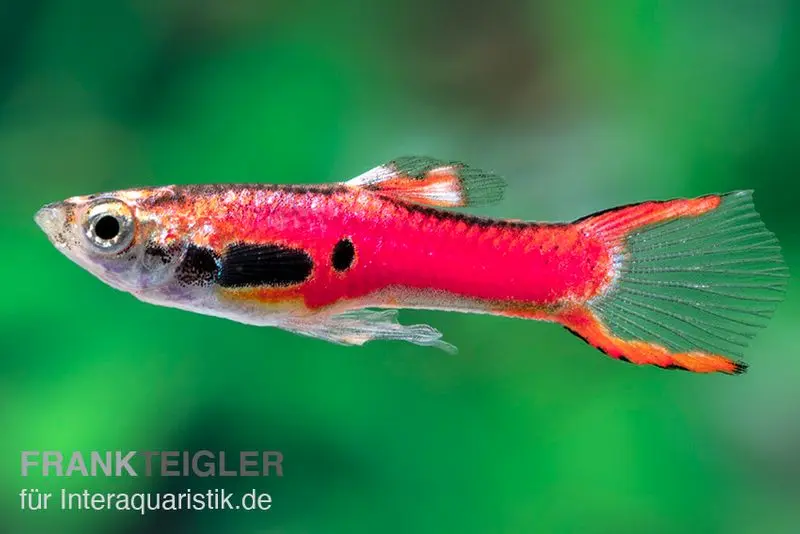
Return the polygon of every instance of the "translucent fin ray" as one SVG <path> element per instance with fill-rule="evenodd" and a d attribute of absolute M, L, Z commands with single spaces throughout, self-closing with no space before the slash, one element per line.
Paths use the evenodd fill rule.
<path fill-rule="evenodd" d="M 400 324 L 398 320 L 398 311 L 393 309 L 383 310 L 361 309 L 346 312 L 322 319 L 317 318 L 307 322 L 299 321 L 282 327 L 298 333 L 343 345 L 360 345 L 373 340 L 400 340 L 423 346 L 430 346 L 438 348 L 450 353 L 457 353 L 456 347 L 442 340 L 442 333 L 426 324 L 408 325 Z"/>

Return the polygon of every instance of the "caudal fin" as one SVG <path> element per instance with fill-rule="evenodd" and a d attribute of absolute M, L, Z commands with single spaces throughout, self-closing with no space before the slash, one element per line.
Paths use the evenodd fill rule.
<path fill-rule="evenodd" d="M 783 297 L 789 276 L 776 237 L 767 229 L 753 206 L 752 191 L 738 191 L 729 194 L 632 205 L 589 216 L 577 222 L 588 232 L 597 236 L 609 246 L 614 258 L 611 281 L 604 291 L 583 305 L 564 312 L 560 318 L 568 329 L 612 357 L 638 364 L 649 364 L 698 372 L 720 372 L 736 374 L 746 371 L 746 365 L 739 360 L 748 342 L 766 323 Z"/>

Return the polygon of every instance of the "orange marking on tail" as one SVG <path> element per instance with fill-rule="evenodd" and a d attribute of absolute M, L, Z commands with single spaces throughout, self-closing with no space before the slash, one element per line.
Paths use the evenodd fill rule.
<path fill-rule="evenodd" d="M 730 374 L 740 374 L 746 370 L 746 365 L 716 354 L 699 351 L 684 353 L 673 353 L 664 347 L 655 343 L 633 340 L 626 340 L 613 336 L 605 326 L 596 318 L 592 312 L 583 308 L 575 308 L 567 312 L 559 314 L 558 319 L 565 327 L 588 343 L 611 357 L 639 365 L 654 365 L 666 369 L 677 368 L 699 373 L 720 372 Z"/>

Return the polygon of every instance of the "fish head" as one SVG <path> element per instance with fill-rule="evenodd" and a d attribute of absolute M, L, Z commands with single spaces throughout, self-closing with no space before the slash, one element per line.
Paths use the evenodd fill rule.
<path fill-rule="evenodd" d="M 75 197 L 42 207 L 35 215 L 35 221 L 56 248 L 71 260 L 114 288 L 142 297 L 168 291 L 173 283 L 175 271 L 188 247 L 173 228 L 179 223 L 162 210 L 156 210 L 147 201 L 155 193 L 147 190 L 130 190 L 119 192 Z"/>

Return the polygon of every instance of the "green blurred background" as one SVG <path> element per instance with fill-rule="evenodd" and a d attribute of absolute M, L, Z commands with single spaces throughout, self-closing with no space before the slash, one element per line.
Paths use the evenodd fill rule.
<path fill-rule="evenodd" d="M 509 199 L 482 214 L 530 219 L 568 220 L 618 204 L 755 187 L 757 208 L 781 240 L 790 269 L 800 261 L 797 215 L 800 138 L 800 5 L 792 1 L 620 1 L 610 2 L 406 0 L 371 1 L 145 0 L 124 1 L 8 0 L 0 4 L 0 239 L 4 249 L 0 385 L 0 532 L 263 533 L 800 532 L 800 361 L 796 338 L 800 299 L 793 285 L 773 321 L 747 351 L 751 372 L 742 377 L 702 376 L 626 365 L 611 360 L 554 325 L 487 317 L 404 311 L 403 322 L 430 322 L 461 350 L 457 357 L 410 345 L 382 341 L 356 349 L 140 303 L 93 278 L 54 250 L 31 219 L 39 205 L 74 195 L 144 185 L 244 181 L 292 183 L 339 181 L 399 155 L 422 154 L 463 160 L 502 173 L 510 182 Z M 285 456 L 283 479 L 21 478 L 20 450 L 140 450 L 281 450 Z M 209 487 L 243 491 L 256 487 L 274 495 L 269 513 L 106 513 L 20 512 L 18 492 L 23 488 L 157 492 Z"/>

